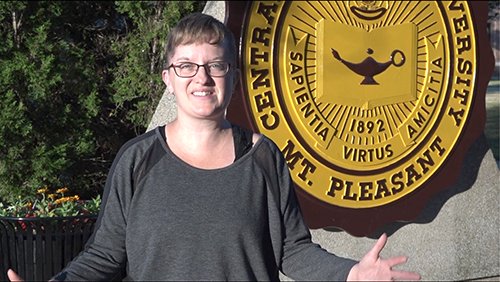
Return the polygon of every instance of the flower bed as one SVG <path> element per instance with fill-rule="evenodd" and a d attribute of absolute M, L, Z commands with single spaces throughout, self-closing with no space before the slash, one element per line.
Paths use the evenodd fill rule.
<path fill-rule="evenodd" d="M 83 249 L 87 240 L 91 236 L 100 206 L 101 200 L 100 196 L 87 200 L 81 200 L 78 195 L 69 195 L 70 190 L 64 187 L 52 190 L 45 188 L 39 189 L 35 197 L 20 199 L 10 203 L 0 203 L 0 281 L 8 281 L 6 273 L 9 268 L 13 269 L 27 281 L 46 281 L 61 270 Z"/>
<path fill-rule="evenodd" d="M 19 199 L 13 202 L 6 204 L 0 202 L 0 216 L 9 217 L 47 217 L 70 216 L 97 214 L 99 210 L 101 201 L 100 195 L 90 200 L 80 200 L 79 195 L 68 195 L 70 191 L 65 187 L 59 188 L 52 191 L 48 188 L 45 187 L 37 190 L 36 197 L 30 197 L 23 199 Z"/>

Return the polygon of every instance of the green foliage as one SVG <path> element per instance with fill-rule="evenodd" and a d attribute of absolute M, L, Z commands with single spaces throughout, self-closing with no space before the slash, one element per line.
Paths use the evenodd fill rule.
<path fill-rule="evenodd" d="M 62 11 L 70 7 L 60 2 L 8 2 L 3 4 L 0 11 L 2 20 L 1 36 L 7 43 L 0 51 L 0 93 L 6 93 L 4 99 L 0 100 L 0 177 L 0 197 L 10 199 L 23 195 L 32 195 L 37 188 L 47 184 L 54 185 L 63 185 L 65 175 L 71 174 L 70 167 L 77 160 L 91 156 L 96 148 L 92 132 L 84 129 L 90 128 L 92 118 L 96 116 L 96 107 L 98 103 L 96 83 L 97 78 L 91 70 L 93 66 L 93 56 L 72 39 L 71 34 L 65 34 L 59 26 L 68 20 Z"/>
<path fill-rule="evenodd" d="M 122 13 L 128 18 L 134 29 L 115 42 L 112 47 L 113 51 L 119 60 L 114 71 L 114 80 L 111 86 L 113 90 L 113 100 L 117 105 L 119 110 L 125 107 L 128 111 L 127 121 L 135 125 L 139 132 L 146 128 L 155 110 L 151 105 L 156 105 L 164 92 L 164 84 L 161 79 L 161 73 L 165 59 L 164 54 L 166 39 L 169 31 L 178 21 L 185 14 L 195 11 L 200 11 L 206 2 L 194 1 L 116 1 L 117 10 Z"/>
<path fill-rule="evenodd" d="M 165 39 L 170 29 L 183 15 L 193 11 L 201 11 L 206 2 L 188 1 L 1 1 L 0 6 L 0 90 L 2 96 L 0 100 L 0 201 L 13 202 L 21 198 L 34 197 L 40 187 L 69 187 L 83 197 L 88 199 L 101 193 L 111 162 L 119 148 L 126 140 L 144 132 L 164 89 L 161 77 Z"/>

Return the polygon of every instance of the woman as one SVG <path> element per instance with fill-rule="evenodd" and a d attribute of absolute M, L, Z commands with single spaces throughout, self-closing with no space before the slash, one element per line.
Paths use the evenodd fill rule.
<path fill-rule="evenodd" d="M 167 66 L 161 75 L 169 91 L 175 95 L 178 109 L 177 118 L 165 126 L 161 126 L 130 141 L 122 147 L 113 164 L 106 183 L 101 210 L 95 230 L 84 251 L 56 276 L 54 280 L 111 280 L 125 270 L 125 280 L 279 280 L 279 270 L 291 278 L 301 280 L 363 280 L 420 279 L 417 273 L 391 270 L 393 266 L 403 263 L 407 258 L 399 257 L 383 260 L 378 256 L 386 241 L 386 235 L 382 236 L 372 249 L 360 262 L 335 256 L 311 242 L 310 234 L 302 219 L 293 190 L 293 184 L 285 161 L 279 149 L 270 139 L 230 123 L 224 116 L 239 74 L 236 65 L 236 51 L 233 35 L 224 25 L 212 17 L 204 14 L 191 14 L 181 20 L 169 35 L 167 45 Z M 10 280 L 19 279 L 13 271 L 9 271 Z"/>

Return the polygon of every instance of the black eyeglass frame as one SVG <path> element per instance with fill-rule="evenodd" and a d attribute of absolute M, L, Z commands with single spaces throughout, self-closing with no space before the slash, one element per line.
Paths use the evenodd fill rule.
<path fill-rule="evenodd" d="M 202 64 L 202 65 L 190 62 L 186 62 L 180 63 L 176 65 L 172 63 L 166 68 L 167 70 L 171 68 L 173 68 L 176 75 L 181 78 L 191 78 L 195 76 L 198 72 L 200 67 L 203 67 L 208 75 L 212 77 L 223 77 L 228 73 L 231 68 L 231 64 L 227 62 L 219 61 L 215 62 L 211 62 L 206 64 Z M 197 66 L 196 70 L 193 75 L 187 76 L 179 75 L 176 68 L 181 66 L 180 65 L 183 64 L 190 64 L 195 65 Z M 222 63 L 227 64 L 227 68 L 224 73 L 225 74 L 219 75 L 212 75 L 209 68 L 209 65 L 215 63 Z"/>

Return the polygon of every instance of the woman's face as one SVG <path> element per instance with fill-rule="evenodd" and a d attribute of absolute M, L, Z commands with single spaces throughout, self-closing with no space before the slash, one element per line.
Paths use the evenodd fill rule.
<path fill-rule="evenodd" d="M 213 77 L 209 75 L 204 67 L 200 66 L 197 73 L 193 77 L 185 78 L 177 76 L 173 67 L 162 72 L 162 78 L 167 86 L 168 90 L 176 96 L 176 102 L 178 109 L 178 116 L 183 115 L 196 118 L 217 120 L 225 117 L 225 112 L 230 101 L 238 73 L 232 64 L 226 75 L 219 77 Z M 195 63 L 199 65 L 203 65 L 216 62 L 225 62 L 232 63 L 229 53 L 223 44 L 215 45 L 207 43 L 193 43 L 193 44 L 177 46 L 170 62 L 175 66 L 185 63 Z"/>

